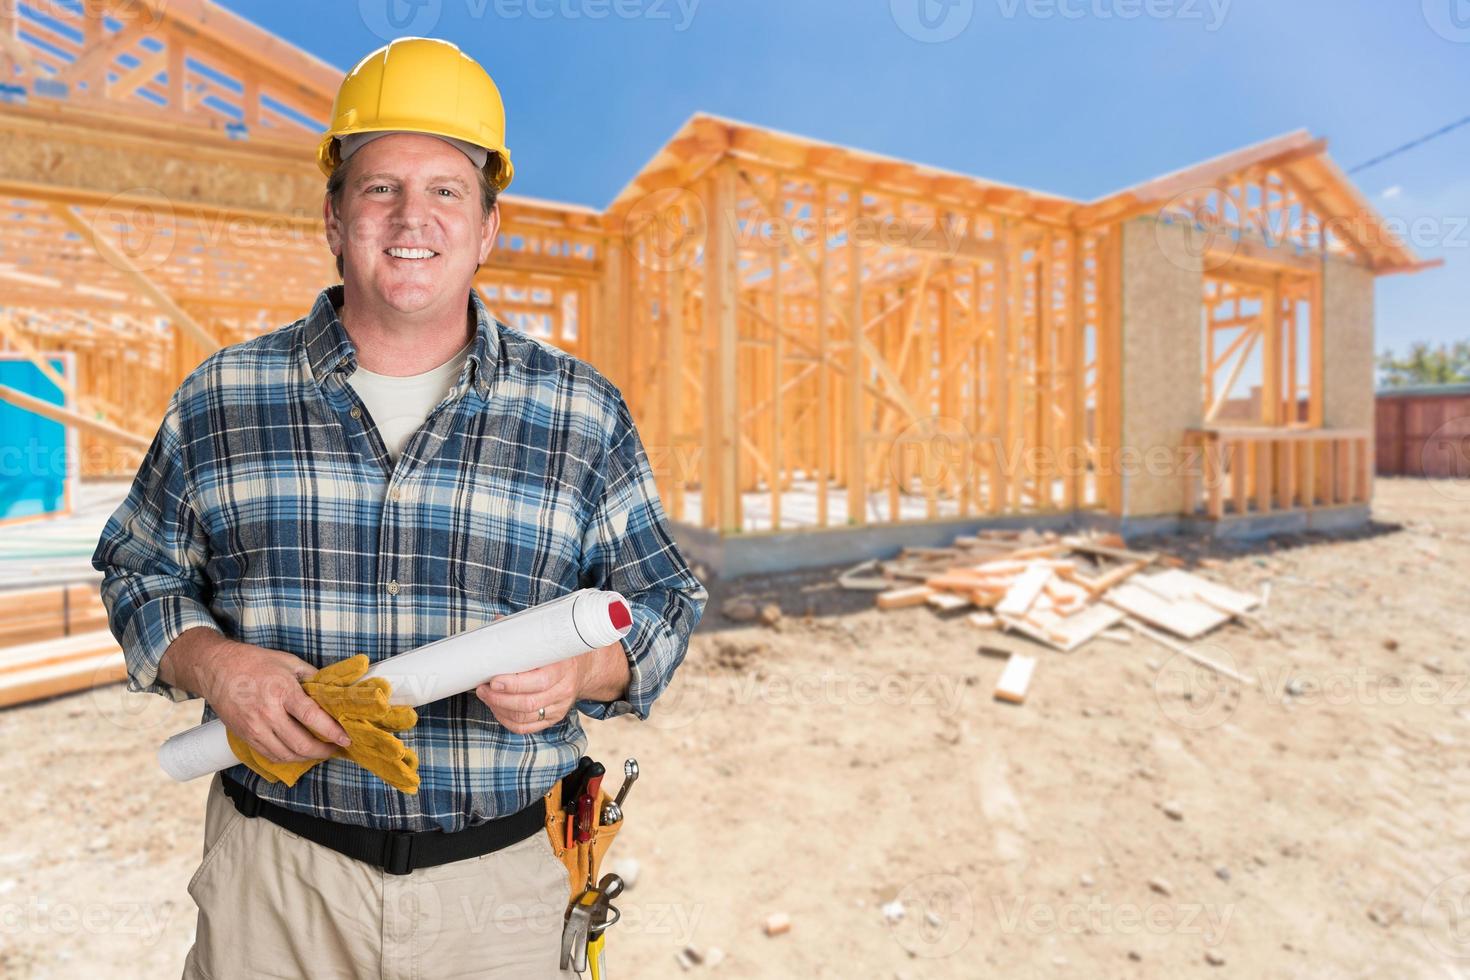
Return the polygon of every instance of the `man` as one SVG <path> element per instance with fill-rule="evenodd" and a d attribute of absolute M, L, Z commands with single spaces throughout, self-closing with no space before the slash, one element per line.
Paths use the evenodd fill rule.
<path fill-rule="evenodd" d="M 185 977 L 555 977 L 569 882 L 543 828 L 542 796 L 586 750 L 578 713 L 601 719 L 631 712 L 644 719 L 682 659 L 708 596 L 671 540 L 640 440 L 620 392 L 590 366 L 496 322 L 471 287 L 500 227 L 495 195 L 511 180 L 500 95 L 484 69 L 445 41 L 399 39 L 367 57 L 344 80 L 319 157 L 329 180 L 322 213 L 344 283 L 322 291 L 307 318 L 212 355 L 179 386 L 127 499 L 107 524 L 95 555 L 112 629 L 126 652 L 131 689 L 206 700 L 205 711 L 270 763 L 324 759 L 288 787 L 240 764 L 215 777 L 208 797 L 204 858 L 188 887 L 200 910 Z M 362 652 L 373 662 L 587 586 L 620 591 L 630 602 L 634 625 L 621 643 L 534 671 L 497 677 L 472 693 L 424 705 L 403 740 L 418 755 L 419 791 L 405 794 L 333 752 L 351 740 L 299 683 L 320 668 Z"/>

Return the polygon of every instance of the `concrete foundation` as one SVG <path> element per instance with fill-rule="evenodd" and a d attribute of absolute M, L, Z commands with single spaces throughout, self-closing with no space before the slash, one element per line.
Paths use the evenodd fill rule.
<path fill-rule="evenodd" d="M 707 530 L 675 522 L 671 528 L 684 557 L 718 579 L 854 564 L 872 558 L 893 558 L 903 547 L 941 547 L 950 545 L 955 537 L 984 530 L 1033 528 L 1061 532 L 1094 530 L 1119 533 L 1130 539 L 1149 535 L 1188 534 L 1235 540 L 1253 540 L 1286 533 L 1349 531 L 1368 523 L 1372 513 L 1366 504 L 1236 517 L 1216 521 L 1173 515 L 1119 518 L 1095 512 L 919 522 L 851 528 L 719 536 Z"/>

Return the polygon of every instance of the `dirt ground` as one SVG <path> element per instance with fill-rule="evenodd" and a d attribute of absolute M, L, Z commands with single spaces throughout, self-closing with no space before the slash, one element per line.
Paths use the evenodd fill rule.
<path fill-rule="evenodd" d="M 1172 540 L 1145 542 L 1207 565 L 1204 573 L 1241 589 L 1270 589 L 1263 617 L 1276 636 L 1232 624 L 1195 645 L 1255 681 L 1249 688 L 1220 680 L 1147 641 L 1096 641 L 1067 655 L 918 609 L 878 614 L 867 595 L 836 590 L 831 572 L 712 584 L 710 606 L 674 684 L 649 721 L 588 722 L 594 753 L 615 774 L 623 757 L 637 756 L 643 777 L 628 799 L 628 822 L 608 861 L 636 859 L 640 871 L 609 941 L 612 977 L 662 978 L 707 973 L 733 977 L 1470 977 L 1470 667 L 1465 569 L 1470 569 L 1470 506 L 1463 488 L 1387 479 L 1377 482 L 1374 525 L 1348 537 L 1299 536 L 1237 547 Z M 205 783 L 171 784 L 153 762 L 158 740 L 197 721 L 198 704 L 175 705 L 111 687 L 0 713 L 6 816 L 0 823 L 0 976 L 175 978 L 193 933 L 194 908 L 184 888 L 200 857 Z M 1003 661 L 977 652 L 981 642 L 1041 657 L 1026 705 L 1005 705 L 990 696 Z M 775 627 L 731 624 L 721 606 L 737 595 L 779 603 L 784 615 Z M 791 916 L 790 932 L 767 938 L 761 924 L 777 911 Z M 706 959 L 686 971 L 675 958 L 687 945 Z"/>

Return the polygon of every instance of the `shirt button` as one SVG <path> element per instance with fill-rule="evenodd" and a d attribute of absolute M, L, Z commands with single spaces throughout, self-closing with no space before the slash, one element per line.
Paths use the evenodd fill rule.
<path fill-rule="evenodd" d="M 389 495 L 390 499 L 394 501 L 400 501 L 403 496 L 403 492 L 401 488 L 395 486 L 390 490 Z"/>
<path fill-rule="evenodd" d="M 387 586 L 387 590 L 390 595 L 397 595 L 400 588 L 399 584 L 396 579 L 390 581 Z"/>
<path fill-rule="evenodd" d="M 362 413 L 360 408 L 356 406 L 353 406 L 350 411 L 350 416 L 355 420 L 360 419 Z"/>

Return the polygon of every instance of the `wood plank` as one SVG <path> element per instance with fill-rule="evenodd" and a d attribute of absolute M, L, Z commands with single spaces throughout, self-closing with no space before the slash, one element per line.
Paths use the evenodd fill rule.
<path fill-rule="evenodd" d="M 1317 472 L 1316 468 L 1317 442 L 1304 442 L 1296 444 L 1301 456 L 1300 479 L 1300 488 L 1301 506 L 1307 510 L 1315 508 L 1317 496 Z"/>
<path fill-rule="evenodd" d="M 119 651 L 88 656 L 0 674 L 0 707 L 6 707 L 115 682 L 126 679 L 126 668 L 123 653 Z"/>
<path fill-rule="evenodd" d="M 1020 654 L 1012 654 L 1002 672 L 994 693 L 996 699 L 1011 703 L 1020 704 L 1024 702 L 1036 665 L 1036 658 Z"/>
<path fill-rule="evenodd" d="M 51 663 L 77 659 L 119 649 L 118 645 L 109 630 L 103 629 L 0 648 L 0 674 L 9 673 Z"/>
<path fill-rule="evenodd" d="M 1277 504 L 1280 509 L 1292 509 L 1295 505 L 1297 486 L 1294 446 L 1287 442 L 1276 442 L 1274 446 L 1277 474 Z"/>
<path fill-rule="evenodd" d="M 1023 616 L 1036 600 L 1055 573 L 1052 568 L 1041 565 L 1026 569 L 1007 591 L 1004 598 L 996 608 L 998 613 L 1014 616 Z"/>
<path fill-rule="evenodd" d="M 849 187 L 848 230 L 846 248 L 848 260 L 848 318 L 850 353 L 847 387 L 848 402 L 846 414 L 847 438 L 845 467 L 847 488 L 847 508 L 849 524 L 859 527 L 867 525 L 867 477 L 865 459 L 864 366 L 857 352 L 866 338 L 862 317 L 863 287 L 863 253 L 860 240 L 855 230 L 861 216 L 861 188 Z M 871 356 L 883 357 L 875 350 Z"/>
<path fill-rule="evenodd" d="M 991 577 L 1002 577 L 1018 575 L 1033 567 L 1045 567 L 1059 571 L 1076 567 L 1071 560 L 1039 558 L 1021 561 L 1006 559 L 993 560 L 966 567 L 982 576 Z"/>
<path fill-rule="evenodd" d="M 924 580 L 924 585 L 934 590 L 944 590 L 967 593 L 976 589 L 988 589 L 993 581 L 970 571 L 952 571 L 930 576 Z"/>
<path fill-rule="evenodd" d="M 1260 439 L 1253 444 L 1255 463 L 1255 501 L 1258 513 L 1263 514 L 1271 512 L 1272 506 L 1274 470 L 1271 447 L 1273 443 L 1268 439 Z"/>
<path fill-rule="evenodd" d="M 1114 607 L 1099 603 L 1068 615 L 1044 614 L 1028 614 L 1029 625 L 1036 627 L 1036 632 L 1031 634 L 1040 641 L 1064 652 L 1071 652 L 1120 622 L 1126 614 Z"/>
<path fill-rule="evenodd" d="M 971 591 L 970 596 L 973 604 L 982 608 L 989 608 L 995 606 L 1004 596 L 1004 589 L 976 589 Z"/>
<path fill-rule="evenodd" d="M 952 612 L 970 607 L 973 603 L 967 594 L 963 596 L 950 592 L 934 592 L 926 598 L 927 604 L 941 612 Z"/>
<path fill-rule="evenodd" d="M 1375 466 L 1374 453 L 1374 447 L 1366 437 L 1359 441 L 1358 464 L 1357 472 L 1358 478 L 1358 485 L 1357 502 L 1367 503 L 1371 500 Z"/>
<path fill-rule="evenodd" d="M 1271 285 L 1261 300 L 1262 357 L 1261 362 L 1262 379 L 1260 420 L 1263 425 L 1274 427 L 1282 424 L 1281 411 L 1281 378 L 1282 346 L 1280 273 L 1274 273 L 1271 277 Z M 1262 498 L 1258 492 L 1257 501 L 1263 512 L 1269 508 L 1269 503 L 1262 504 Z"/>
<path fill-rule="evenodd" d="M 890 590 L 879 594 L 876 598 L 877 607 L 881 610 L 890 610 L 924 605 L 933 591 L 925 586 L 910 587 Z"/>
<path fill-rule="evenodd" d="M 1074 579 L 1095 597 L 1099 596 L 1123 582 L 1128 578 L 1146 566 L 1144 562 L 1135 562 L 1113 569 L 1098 577 L 1092 578 L 1079 574 L 1073 575 Z"/>
<path fill-rule="evenodd" d="M 1070 536 L 1063 539 L 1063 545 L 1071 550 L 1093 555 L 1111 558 L 1125 562 L 1147 564 L 1154 562 L 1158 557 L 1157 552 L 1139 552 L 1119 547 L 1107 545 L 1080 537 Z"/>
<path fill-rule="evenodd" d="M 1211 437 L 1204 444 L 1207 490 L 1207 513 L 1212 519 L 1219 520 L 1223 515 L 1224 454 L 1220 441 Z"/>
<path fill-rule="evenodd" d="M 17 407 L 41 416 L 76 428 L 88 434 L 98 436 L 107 440 L 145 450 L 151 445 L 152 439 L 144 435 L 132 433 L 4 385 L 0 385 L 0 399 Z"/>
<path fill-rule="evenodd" d="M 1239 673 L 1229 666 L 1209 658 L 1131 618 L 1125 618 L 1123 622 L 1126 627 L 1195 663 L 1247 686 L 1254 686 L 1254 682 L 1249 678 Z"/>
<path fill-rule="evenodd" d="M 1136 576 L 1130 584 L 1137 584 L 1163 598 L 1173 601 L 1195 599 L 1221 610 L 1232 613 L 1247 613 L 1262 602 L 1259 596 L 1236 590 L 1180 569 L 1170 569 L 1156 573 Z"/>
<path fill-rule="evenodd" d="M 1045 592 L 1060 604 L 1075 603 L 1085 603 L 1091 600 L 1092 596 L 1085 588 L 1060 577 L 1055 577 L 1046 584 Z"/>
<path fill-rule="evenodd" d="M 1133 583 L 1126 583 L 1110 590 L 1104 597 L 1104 601 L 1149 624 L 1160 627 L 1186 639 L 1193 639 L 1220 626 L 1230 618 L 1228 614 L 1195 600 L 1169 600 Z"/>

